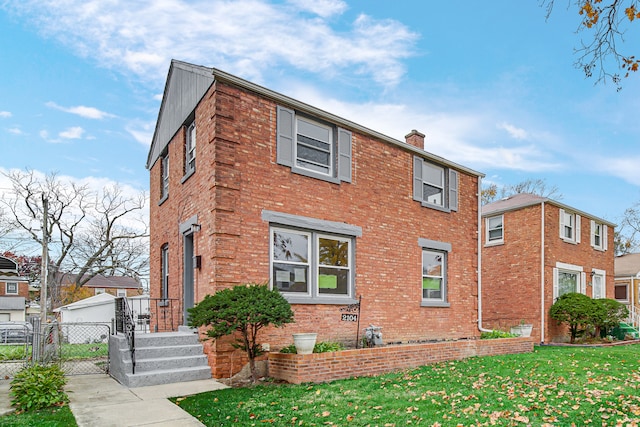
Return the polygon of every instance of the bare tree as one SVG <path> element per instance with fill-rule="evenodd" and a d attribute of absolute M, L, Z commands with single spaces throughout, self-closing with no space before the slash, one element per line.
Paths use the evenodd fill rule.
<path fill-rule="evenodd" d="M 640 202 L 636 202 L 631 208 L 626 209 L 620 222 L 614 238 L 616 255 L 619 255 L 634 252 L 640 250 Z"/>
<path fill-rule="evenodd" d="M 482 189 L 481 194 L 482 204 L 484 205 L 492 202 L 496 200 L 511 196 L 515 194 L 520 194 L 525 193 L 532 194 L 556 200 L 561 200 L 563 197 L 556 185 L 548 186 L 544 179 L 533 179 L 529 178 L 514 185 L 508 185 L 500 188 L 494 183 L 490 184 Z"/>
<path fill-rule="evenodd" d="M 122 188 L 116 185 L 106 186 L 100 190 L 92 190 L 89 186 L 63 181 L 55 173 L 42 177 L 33 171 L 12 171 L 5 174 L 12 186 L 13 194 L 5 195 L 0 202 L 6 208 L 11 226 L 25 234 L 36 244 L 43 245 L 41 226 L 45 225 L 50 240 L 48 244 L 50 252 L 48 281 L 51 287 L 51 294 L 54 304 L 59 293 L 57 287 L 61 272 L 72 274 L 76 285 L 81 287 L 97 274 L 135 276 L 148 272 L 148 251 L 147 247 L 148 225 L 144 215 L 146 197 L 143 191 L 133 196 L 125 194 Z M 43 218 L 43 199 L 48 201 L 48 218 Z"/>
<path fill-rule="evenodd" d="M 619 49 L 619 45 L 625 42 L 625 35 L 628 25 L 640 19 L 640 11 L 638 7 L 638 0 L 571 0 L 566 3 L 568 8 L 577 7 L 581 20 L 577 32 L 586 31 L 589 35 L 586 40 L 582 39 L 580 47 L 575 50 L 579 58 L 573 64 L 584 71 L 586 77 L 590 78 L 597 75 L 596 83 L 611 80 L 620 91 L 621 74 L 617 71 L 611 72 L 609 66 L 609 61 L 613 61 L 614 67 L 622 72 L 625 78 L 632 72 L 639 71 L 640 61 L 635 55 L 624 53 Z M 543 0 L 542 4 L 546 7 L 547 19 L 551 16 L 555 0 Z"/>

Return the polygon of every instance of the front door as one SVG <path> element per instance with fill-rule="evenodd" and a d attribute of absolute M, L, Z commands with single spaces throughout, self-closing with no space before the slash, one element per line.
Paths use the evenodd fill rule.
<path fill-rule="evenodd" d="M 183 281 L 183 325 L 188 325 L 188 309 L 193 307 L 194 305 L 194 247 L 193 233 L 184 234 L 184 260 L 183 264 L 184 268 Z"/>

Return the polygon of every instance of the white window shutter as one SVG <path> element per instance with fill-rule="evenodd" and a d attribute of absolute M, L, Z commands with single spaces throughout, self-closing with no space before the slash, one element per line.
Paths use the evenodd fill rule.
<path fill-rule="evenodd" d="M 580 275 L 580 288 L 579 292 L 586 295 L 586 274 L 585 272 L 581 272 Z"/>
<path fill-rule="evenodd" d="M 590 243 L 592 247 L 595 247 L 595 237 L 596 225 L 595 221 L 591 220 L 590 223 Z"/>
<path fill-rule="evenodd" d="M 422 165 L 423 161 L 420 157 L 414 156 L 413 179 L 413 199 L 422 202 L 423 200 L 423 194 Z"/>
<path fill-rule="evenodd" d="M 564 232 L 565 222 L 564 224 L 565 211 L 562 209 L 560 209 L 559 212 L 560 219 L 559 236 L 560 238 L 564 238 Z"/>
<path fill-rule="evenodd" d="M 553 299 L 554 303 L 555 301 L 558 297 L 558 293 L 559 285 L 558 281 L 559 281 L 558 273 L 558 269 L 557 268 L 553 268 Z"/>
<path fill-rule="evenodd" d="M 575 215 L 575 241 L 576 243 L 580 243 L 581 239 L 581 219 L 580 215 L 576 214 Z"/>
<path fill-rule="evenodd" d="M 601 235 L 602 242 L 602 247 L 605 252 L 608 248 L 608 229 L 607 225 L 602 224 L 602 237 Z"/>

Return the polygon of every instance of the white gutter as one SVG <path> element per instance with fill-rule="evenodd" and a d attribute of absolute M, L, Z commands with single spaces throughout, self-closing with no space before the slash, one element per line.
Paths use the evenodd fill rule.
<path fill-rule="evenodd" d="M 477 253 L 478 259 L 477 266 L 477 278 L 478 300 L 478 328 L 480 332 L 492 332 L 492 330 L 484 328 L 482 325 L 482 276 L 481 272 L 482 266 L 482 211 L 481 197 L 482 185 L 481 181 L 482 177 L 478 176 L 478 193 L 477 191 L 478 206 L 477 245 Z"/>
<path fill-rule="evenodd" d="M 540 344 L 544 343 L 545 339 L 545 202 L 542 202 L 541 207 L 541 274 L 541 281 L 540 285 L 541 293 L 541 319 L 540 326 L 541 327 Z"/>

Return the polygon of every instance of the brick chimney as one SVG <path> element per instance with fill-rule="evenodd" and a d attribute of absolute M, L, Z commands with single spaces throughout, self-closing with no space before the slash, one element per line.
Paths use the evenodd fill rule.
<path fill-rule="evenodd" d="M 406 143 L 416 147 L 422 150 L 426 149 L 425 148 L 424 145 L 424 141 L 425 135 L 421 133 L 414 129 L 410 133 L 405 136 L 406 142 Z"/>

